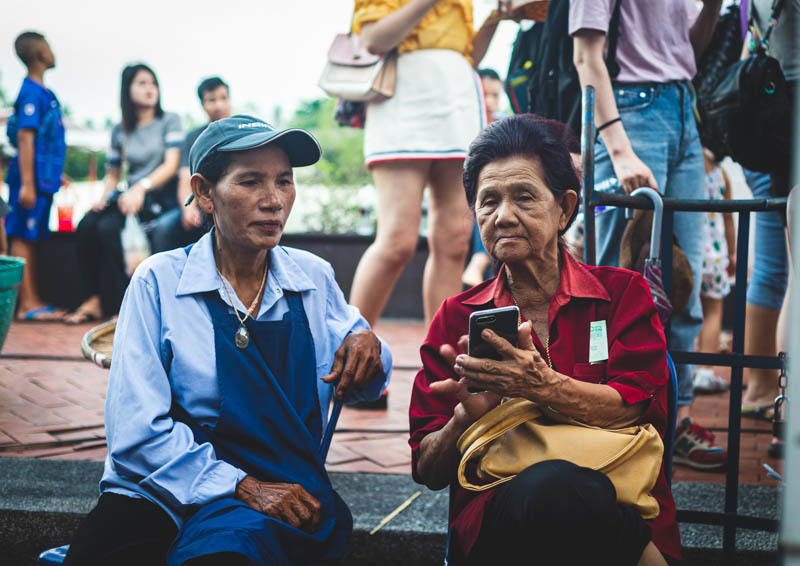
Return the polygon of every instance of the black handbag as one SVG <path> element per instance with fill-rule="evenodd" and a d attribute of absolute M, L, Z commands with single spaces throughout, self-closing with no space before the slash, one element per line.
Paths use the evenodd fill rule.
<path fill-rule="evenodd" d="M 754 54 L 727 67 L 716 79 L 716 85 L 703 96 L 698 94 L 701 138 L 719 159 L 728 156 L 750 170 L 767 173 L 779 171 L 787 162 L 791 145 L 791 103 L 787 83 L 778 61 L 767 55 L 764 48 L 769 38 L 770 28 Z M 772 18 L 777 20 L 785 0 L 777 0 L 773 6 Z"/>

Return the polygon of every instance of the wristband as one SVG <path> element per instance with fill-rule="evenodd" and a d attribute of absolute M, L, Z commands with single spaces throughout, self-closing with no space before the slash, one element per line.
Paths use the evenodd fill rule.
<path fill-rule="evenodd" d="M 596 128 L 596 135 L 595 144 L 599 138 L 599 135 L 602 130 L 616 123 L 621 121 L 621 117 L 619 116 L 609 121 L 608 121 Z"/>
<path fill-rule="evenodd" d="M 139 181 L 138 182 L 145 190 L 146 191 L 150 190 L 152 187 L 152 182 L 150 178 L 146 176 Z"/>

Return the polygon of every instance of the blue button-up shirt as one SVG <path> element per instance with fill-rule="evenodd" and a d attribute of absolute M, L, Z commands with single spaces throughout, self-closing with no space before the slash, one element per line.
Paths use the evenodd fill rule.
<path fill-rule="evenodd" d="M 116 328 L 105 412 L 108 453 L 99 491 L 145 498 L 163 507 L 178 524 L 191 505 L 202 505 L 220 497 L 231 496 L 246 472 L 216 457 L 214 449 L 209 443 L 197 444 L 189 427 L 168 416 L 174 399 L 200 424 L 215 424 L 219 416 L 220 399 L 214 345 L 214 328 L 202 294 L 215 290 L 226 304 L 231 305 L 216 269 L 211 233 L 204 235 L 187 254 L 183 249 L 157 254 L 142 263 L 133 276 L 124 298 Z M 262 300 L 256 319 L 262 321 L 280 320 L 289 308 L 284 291 L 300 292 L 314 341 L 317 388 L 324 429 L 334 387 L 318 379 L 330 372 L 336 350 L 349 333 L 370 327 L 357 308 L 347 304 L 329 263 L 308 252 L 279 246 L 271 249 L 269 270 Z M 388 346 L 381 340 L 383 372 L 375 377 L 364 390 L 351 393 L 349 401 L 376 399 L 388 384 L 393 360 Z M 234 294 L 234 304 L 241 313 L 248 310 Z"/>

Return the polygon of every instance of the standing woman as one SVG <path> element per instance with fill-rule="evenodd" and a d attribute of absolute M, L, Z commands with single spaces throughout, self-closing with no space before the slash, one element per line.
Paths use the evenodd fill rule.
<path fill-rule="evenodd" d="M 402 270 L 412 257 L 417 246 L 423 191 L 426 186 L 430 187 L 429 256 L 423 276 L 423 302 L 426 322 L 430 320 L 444 299 L 461 291 L 461 278 L 473 222 L 465 199 L 461 176 L 462 165 L 469 144 L 485 125 L 485 115 L 480 81 L 473 67 L 483 58 L 501 15 L 495 11 L 477 33 L 473 31 L 472 0 L 356 0 L 353 29 L 369 52 L 383 54 L 397 48 L 397 80 L 394 96 L 385 101 L 368 104 L 364 143 L 366 165 L 372 174 L 378 197 L 378 221 L 375 241 L 364 254 L 355 273 L 350 300 L 372 325 L 377 321 Z"/>
<path fill-rule="evenodd" d="M 77 230 L 80 268 L 83 281 L 83 303 L 63 320 L 69 324 L 76 324 L 114 315 L 118 312 L 128 281 L 120 236 L 127 214 L 136 214 L 139 220 L 146 223 L 177 206 L 176 188 L 180 151 L 184 137 L 179 116 L 173 113 L 165 113 L 161 106 L 158 81 L 153 70 L 144 63 L 124 67 L 121 84 L 121 101 L 122 121 L 113 127 L 106 169 L 104 194 L 79 224 Z M 117 190 L 123 167 L 127 164 L 127 189 L 124 193 Z"/>

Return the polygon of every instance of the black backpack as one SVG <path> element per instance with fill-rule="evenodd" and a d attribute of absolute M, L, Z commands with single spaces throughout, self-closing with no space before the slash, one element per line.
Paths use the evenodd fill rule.
<path fill-rule="evenodd" d="M 507 90 L 515 112 L 529 112 L 567 123 L 578 136 L 581 130 L 581 88 L 579 78 L 573 63 L 573 41 L 568 32 L 569 10 L 569 0 L 551 0 L 545 21 L 519 33 L 515 43 L 507 76 Z M 617 0 L 609 26 L 606 64 L 612 79 L 619 75 L 619 67 L 616 61 L 616 48 L 619 35 L 619 25 L 622 0 Z"/>

